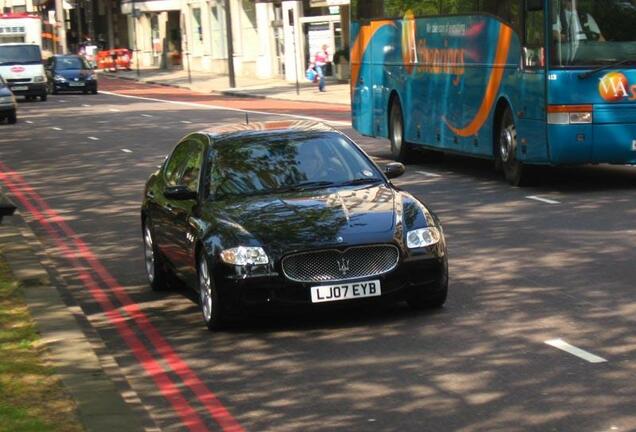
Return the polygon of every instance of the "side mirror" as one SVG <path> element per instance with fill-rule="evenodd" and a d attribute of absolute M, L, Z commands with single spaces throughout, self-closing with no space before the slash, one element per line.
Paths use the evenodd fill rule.
<path fill-rule="evenodd" d="M 196 199 L 198 195 L 197 192 L 189 190 L 186 186 L 174 186 L 165 188 L 164 194 L 165 198 L 173 200 L 182 201 Z"/>
<path fill-rule="evenodd" d="M 401 176 L 405 173 L 406 169 L 405 167 L 402 163 L 396 162 L 395 162 L 387 164 L 384 168 L 384 174 L 385 174 L 387 178 L 391 179 L 396 178 Z"/>

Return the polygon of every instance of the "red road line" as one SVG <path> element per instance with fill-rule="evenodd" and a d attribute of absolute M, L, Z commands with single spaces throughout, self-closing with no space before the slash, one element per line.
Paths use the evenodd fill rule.
<path fill-rule="evenodd" d="M 232 432 L 239 432 L 244 430 L 217 398 L 179 356 L 151 323 L 147 317 L 132 300 L 121 286 L 95 256 L 87 245 L 83 242 L 58 213 L 51 209 L 47 204 L 17 172 L 10 170 L 0 161 L 0 170 L 6 171 L 18 181 L 22 187 L 40 206 L 49 217 L 53 221 L 72 239 L 80 254 L 98 274 L 102 280 L 112 291 L 124 307 L 124 309 L 155 347 L 157 351 L 167 362 L 171 368 L 195 394 L 214 419 L 221 427 L 223 431 Z M 58 241 L 62 241 L 57 233 L 53 231 L 45 217 L 27 201 L 22 201 L 28 199 L 20 192 L 12 189 L 12 192 L 38 220 Z M 0 172 L 0 181 L 7 176 Z M 75 268 L 81 272 L 80 266 L 76 263 Z M 77 263 L 76 258 L 72 259 Z M 109 307 L 113 307 L 111 302 Z"/>

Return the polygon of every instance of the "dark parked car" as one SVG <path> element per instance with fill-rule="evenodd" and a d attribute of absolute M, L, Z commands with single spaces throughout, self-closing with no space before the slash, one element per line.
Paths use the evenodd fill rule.
<path fill-rule="evenodd" d="M 16 99 L 5 80 L 0 76 L 0 121 L 2 121 L 6 118 L 10 124 L 15 124 L 17 121 L 17 106 Z"/>
<path fill-rule="evenodd" d="M 204 321 L 210 329 L 218 327 L 228 311 L 265 305 L 329 307 L 330 303 L 341 301 L 406 300 L 413 308 L 438 307 L 446 301 L 448 282 L 446 246 L 440 222 L 421 200 L 392 186 L 389 179 L 404 174 L 403 164 L 390 163 L 381 170 L 344 134 L 318 123 L 280 121 L 221 127 L 187 135 L 176 147 L 160 168 L 147 182 L 141 214 L 147 276 L 153 289 L 163 289 L 170 275 L 176 275 L 197 291 Z"/>
<path fill-rule="evenodd" d="M 83 57 L 76 55 L 56 55 L 49 58 L 45 67 L 48 79 L 49 93 L 56 94 L 60 92 L 77 91 L 87 93 L 97 94 L 98 90 L 97 78 L 94 70 Z"/>

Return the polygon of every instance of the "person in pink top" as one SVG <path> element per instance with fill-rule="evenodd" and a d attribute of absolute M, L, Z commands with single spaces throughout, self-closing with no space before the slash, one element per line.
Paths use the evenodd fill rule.
<path fill-rule="evenodd" d="M 322 92 L 326 91 L 325 86 L 325 76 L 324 74 L 326 65 L 329 60 L 329 56 L 327 51 L 328 45 L 322 45 L 322 49 L 315 53 L 314 60 L 315 69 L 318 75 L 319 79 L 319 90 Z"/>

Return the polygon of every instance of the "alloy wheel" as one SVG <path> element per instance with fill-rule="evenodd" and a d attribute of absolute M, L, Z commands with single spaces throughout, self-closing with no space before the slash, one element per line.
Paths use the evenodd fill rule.
<path fill-rule="evenodd" d="M 211 322 L 212 318 L 213 303 L 211 283 L 207 263 L 204 256 L 201 258 L 199 268 L 199 281 L 200 301 L 202 314 L 205 322 L 207 323 Z"/>
<path fill-rule="evenodd" d="M 155 259 L 154 252 L 152 235 L 149 227 L 145 227 L 144 232 L 144 245 L 145 265 L 148 279 L 151 284 L 154 282 L 155 274 Z"/>

